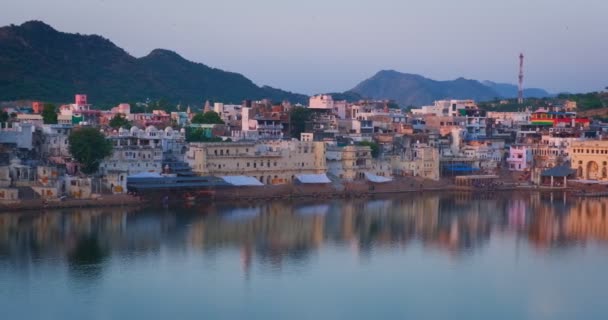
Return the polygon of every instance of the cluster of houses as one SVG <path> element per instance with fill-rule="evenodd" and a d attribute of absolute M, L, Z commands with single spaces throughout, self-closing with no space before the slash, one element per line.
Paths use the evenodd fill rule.
<path fill-rule="evenodd" d="M 406 111 L 387 101 L 360 101 L 356 103 L 334 100 L 329 94 L 310 97 L 308 106 L 292 105 L 287 102 L 275 104 L 267 100 L 245 101 L 239 105 L 207 102 L 198 112 L 214 111 L 223 120 L 224 124 L 191 124 L 194 113 L 189 106 L 186 111 L 167 112 L 163 110 L 151 110 L 145 113 L 132 113 L 130 104 L 121 104 L 109 110 L 97 110 L 88 103 L 86 95 L 78 94 L 72 104 L 63 105 L 58 109 L 57 124 L 44 124 L 41 103 L 36 101 L 29 106 L 4 110 L 17 115 L 0 127 L 0 202 L 11 202 L 30 197 L 55 198 L 62 197 L 87 198 L 103 192 L 127 193 L 127 178 L 144 174 L 189 176 L 245 177 L 265 185 L 298 183 L 307 180 L 315 182 L 350 181 L 386 182 L 401 177 L 416 177 L 433 180 L 445 179 L 458 184 L 472 185 L 509 176 L 519 182 L 554 187 L 566 187 L 568 179 L 594 183 L 608 183 L 608 140 L 604 140 L 604 126 L 576 116 L 576 105 L 571 101 L 544 109 L 513 112 L 493 112 L 480 109 L 473 100 L 440 100 L 432 105 Z M 113 154 L 102 161 L 98 173 L 92 176 L 80 174 L 79 165 L 70 155 L 68 137 L 78 126 L 95 126 L 113 143 Z M 186 132 L 197 128 L 205 136 L 222 142 L 204 142 L 188 141 Z M 132 123 L 130 128 L 111 128 L 109 122 L 119 115 Z M 307 108 L 306 118 L 297 121 L 289 115 L 297 108 Z"/>

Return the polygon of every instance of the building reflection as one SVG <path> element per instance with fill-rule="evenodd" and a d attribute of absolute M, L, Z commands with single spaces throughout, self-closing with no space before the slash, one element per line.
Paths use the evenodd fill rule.
<path fill-rule="evenodd" d="M 0 213 L 0 262 L 18 267 L 25 272 L 39 263 L 61 263 L 67 266 L 74 277 L 93 278 L 102 276 L 105 263 L 117 257 L 122 259 L 157 253 L 165 247 L 170 251 L 211 253 L 228 248 L 238 249 L 242 271 L 247 276 L 254 265 L 278 272 L 287 265 L 303 266 L 326 245 L 353 251 L 358 255 L 371 258 L 376 250 L 400 250 L 409 246 L 419 245 L 426 250 L 438 250 L 450 255 L 470 254 L 490 241 L 492 234 L 506 234 L 525 238 L 533 249 L 565 248 L 589 241 L 608 241 L 608 198 L 569 199 L 564 194 L 515 194 L 506 196 L 494 195 L 453 194 L 447 195 L 429 194 L 422 196 L 404 196 L 389 198 L 297 202 L 283 201 L 246 205 L 211 205 L 186 209 L 132 211 L 127 209 L 84 209 L 30 213 Z"/>

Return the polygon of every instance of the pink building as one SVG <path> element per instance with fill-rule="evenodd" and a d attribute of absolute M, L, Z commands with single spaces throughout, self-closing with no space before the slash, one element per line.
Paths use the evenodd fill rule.
<path fill-rule="evenodd" d="M 516 144 L 510 146 L 509 155 L 507 159 L 508 166 L 509 170 L 514 171 L 525 171 L 531 168 L 532 164 L 532 149 L 526 145 Z"/>
<path fill-rule="evenodd" d="M 75 104 L 79 106 L 83 106 L 88 104 L 87 101 L 87 95 L 85 94 L 76 94 L 75 97 Z"/>
<path fill-rule="evenodd" d="M 42 113 L 44 105 L 42 102 L 36 101 L 32 103 L 32 109 L 34 114 L 38 114 Z"/>

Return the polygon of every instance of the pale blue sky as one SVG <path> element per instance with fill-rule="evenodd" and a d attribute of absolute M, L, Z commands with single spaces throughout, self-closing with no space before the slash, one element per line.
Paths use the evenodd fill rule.
<path fill-rule="evenodd" d="M 542 87 L 554 92 L 599 90 L 608 85 L 608 0 L 563 1 L 559 0 L 332 0 L 182 0 L 162 1 L 140 0 L 14 0 L 4 1 L 0 13 L 0 25 L 17 24 L 34 19 L 46 21 L 60 31 L 102 35 L 137 57 L 142 56 L 157 47 L 175 51 L 188 59 L 226 70 L 242 73 L 257 83 L 308 94 L 349 89 L 381 69 L 393 69 L 404 72 L 417 73 L 439 80 L 453 79 L 461 76 L 474 79 L 516 83 L 517 79 L 517 56 L 521 50 L 526 56 L 526 87 Z"/>

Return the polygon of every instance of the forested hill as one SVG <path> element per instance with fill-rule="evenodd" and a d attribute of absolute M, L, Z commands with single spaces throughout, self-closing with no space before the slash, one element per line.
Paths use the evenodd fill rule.
<path fill-rule="evenodd" d="M 265 86 L 260 87 L 242 75 L 213 68 L 200 63 L 192 62 L 169 50 L 157 49 L 144 57 L 138 58 L 132 56 L 109 40 L 97 35 L 87 35 L 63 33 L 40 21 L 30 21 L 18 26 L 0 27 L 0 101 L 31 99 L 55 102 L 72 101 L 74 93 L 87 93 L 90 101 L 97 103 L 112 103 L 163 99 L 173 102 L 202 104 L 205 100 L 239 103 L 245 99 L 262 99 L 266 98 L 276 101 L 286 100 L 302 103 L 307 102 L 307 96 Z"/>

